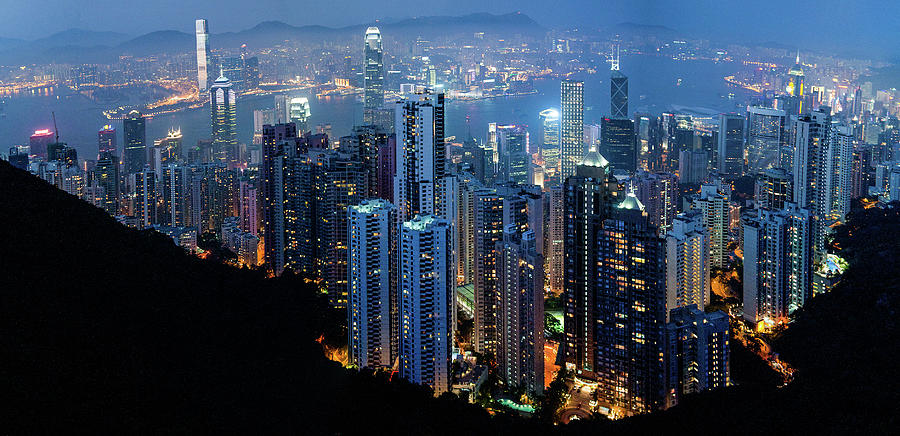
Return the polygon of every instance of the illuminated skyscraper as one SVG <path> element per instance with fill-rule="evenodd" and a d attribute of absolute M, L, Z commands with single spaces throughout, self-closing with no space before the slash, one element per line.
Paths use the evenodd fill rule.
<path fill-rule="evenodd" d="M 784 160 L 785 148 L 788 144 L 786 138 L 787 132 L 785 123 L 787 118 L 783 110 L 752 106 L 748 110 L 747 155 L 747 173 L 756 174 L 769 168 L 783 166 Z M 720 159 L 723 157 L 720 150 Z M 720 131 L 720 144 L 722 139 Z"/>
<path fill-rule="evenodd" d="M 289 106 L 290 122 L 296 125 L 298 132 L 306 132 L 310 131 L 309 124 L 309 118 L 311 114 L 308 98 L 304 97 L 295 97 L 290 99 Z"/>
<path fill-rule="evenodd" d="M 208 87 L 208 64 L 210 56 L 208 23 L 206 19 L 197 19 L 195 23 L 196 31 L 196 46 L 197 68 L 198 87 L 200 91 L 205 91 Z"/>
<path fill-rule="evenodd" d="M 573 176 L 566 179 L 564 195 L 564 219 L 563 228 L 565 232 L 564 245 L 564 298 L 565 306 L 564 317 L 565 341 L 562 347 L 566 364 L 572 366 L 578 373 L 593 377 L 596 369 L 596 346 L 595 342 L 597 302 L 599 253 L 597 241 L 604 221 L 610 214 L 619 195 L 618 184 L 611 175 L 608 162 L 593 148 L 587 153 Z"/>
<path fill-rule="evenodd" d="M 384 200 L 374 199 L 350 207 L 348 212 L 349 230 L 349 290 L 348 299 L 349 319 L 348 323 L 349 341 L 349 363 L 361 368 L 392 367 L 391 344 L 391 237 L 394 227 L 393 206 Z"/>
<path fill-rule="evenodd" d="M 803 306 L 808 299 L 812 297 L 812 274 L 811 219 L 810 212 L 792 203 L 786 203 L 783 210 L 760 209 L 757 216 L 745 217 L 743 224 L 743 272 L 744 318 L 753 323 L 766 319 L 773 321 L 785 320 L 793 312 Z"/>
<path fill-rule="evenodd" d="M 143 170 L 145 165 L 147 165 L 146 130 L 145 119 L 140 112 L 136 110 L 131 110 L 123 121 L 124 131 L 124 149 L 122 158 L 123 168 L 125 175 L 132 174 Z"/>
<path fill-rule="evenodd" d="M 786 203 L 793 201 L 793 180 L 788 172 L 780 168 L 772 168 L 762 172 L 757 176 L 754 193 L 755 204 L 755 208 L 782 209 Z"/>
<path fill-rule="evenodd" d="M 399 375 L 412 382 L 427 385 L 438 395 L 449 390 L 451 374 L 450 367 L 454 328 L 450 311 L 455 310 L 455 281 L 453 277 L 450 224 L 427 214 L 403 223 L 400 228 L 399 243 L 398 299 L 399 303 Z"/>
<path fill-rule="evenodd" d="M 677 209 L 678 193 L 678 179 L 674 174 L 662 172 L 637 171 L 630 180 L 631 189 L 645 207 L 651 223 L 660 230 L 660 236 L 664 236 L 672 227 Z"/>
<path fill-rule="evenodd" d="M 236 95 L 231 82 L 224 75 L 220 75 L 210 88 L 210 104 L 211 126 L 213 161 L 220 163 L 228 163 L 233 159 L 237 141 Z"/>
<path fill-rule="evenodd" d="M 528 152 L 529 142 L 529 135 L 524 126 L 511 125 L 507 126 L 498 126 L 499 141 L 500 171 L 499 180 L 509 182 L 520 184 L 528 184 L 528 171 L 531 164 L 531 156 Z"/>
<path fill-rule="evenodd" d="M 672 309 L 670 315 L 671 321 L 666 325 L 667 347 L 665 351 L 667 366 L 667 383 L 668 391 L 667 408 L 676 405 L 685 395 L 725 387 L 730 384 L 730 370 L 729 317 L 722 311 L 707 313 L 697 305 Z"/>
<path fill-rule="evenodd" d="M 695 210 L 677 215 L 674 220 L 672 229 L 666 234 L 666 282 L 667 306 L 669 310 L 690 305 L 695 305 L 700 308 L 705 308 L 710 298 L 710 272 L 708 255 L 709 249 L 709 242 L 700 211 Z"/>
<path fill-rule="evenodd" d="M 794 98 L 797 103 L 796 112 L 790 110 L 789 115 L 796 115 L 804 112 L 804 108 L 803 106 L 805 94 L 804 83 L 804 74 L 800 60 L 800 55 L 798 49 L 795 65 L 788 71 L 788 84 L 786 88 L 787 94 Z"/>
<path fill-rule="evenodd" d="M 628 112 L 628 78 L 619 69 L 619 48 L 617 45 L 611 67 L 610 95 L 611 97 L 611 118 L 625 119 L 629 117 Z"/>
<path fill-rule="evenodd" d="M 743 175 L 744 159 L 744 118 L 736 114 L 719 114 L 718 139 L 718 161 L 717 166 L 720 174 L 726 175 L 730 178 L 735 179 Z"/>
<path fill-rule="evenodd" d="M 31 135 L 29 143 L 30 149 L 29 153 L 32 158 L 39 159 L 47 159 L 47 153 L 48 145 L 54 142 L 54 133 L 48 129 L 42 129 L 40 130 L 36 130 L 33 135 Z"/>
<path fill-rule="evenodd" d="M 394 196 L 400 222 L 409 221 L 417 215 L 431 215 L 440 216 L 442 187 L 443 179 L 446 174 L 446 152 L 444 140 L 444 95 L 427 92 L 412 95 L 396 103 L 395 125 L 396 137 L 396 175 L 394 181 Z"/>
<path fill-rule="evenodd" d="M 559 180 L 560 162 L 560 127 L 559 112 L 555 109 L 544 109 L 539 115 L 542 121 L 542 155 L 545 161 L 545 168 L 547 172 L 548 179 L 551 180 L 551 184 L 562 182 Z"/>
<path fill-rule="evenodd" d="M 601 222 L 593 241 L 595 257 L 586 260 L 595 268 L 588 292 L 594 292 L 593 302 L 595 309 L 587 324 L 594 329 L 593 344 L 594 373 L 598 383 L 597 394 L 600 401 L 633 414 L 646 413 L 661 409 L 665 401 L 665 368 L 664 361 L 666 310 L 666 292 L 665 241 L 658 236 L 658 230 L 650 224 L 642 205 L 633 194 L 629 194 L 613 207 L 609 216 Z"/>
<path fill-rule="evenodd" d="M 365 61 L 364 70 L 365 84 L 364 107 L 364 120 L 365 124 L 372 124 L 376 123 L 376 112 L 384 107 L 384 78 L 385 74 L 383 60 L 383 50 L 381 34 L 377 27 L 370 27 L 366 30 L 365 39 Z"/>
<path fill-rule="evenodd" d="M 515 226 L 508 226 L 504 233 L 503 240 L 496 243 L 496 272 L 499 295 L 499 303 L 497 321 L 497 358 L 499 375 L 507 385 L 521 387 L 532 396 L 541 394 L 544 386 L 543 353 L 544 348 L 543 333 L 543 258 L 536 250 L 535 234 L 531 229 L 521 234 Z"/>
<path fill-rule="evenodd" d="M 109 215 L 117 215 L 119 206 L 119 161 L 113 156 L 105 156 L 98 159 L 94 172 L 95 183 L 103 190 L 101 206 Z"/>
<path fill-rule="evenodd" d="M 117 136 L 115 128 L 110 125 L 104 125 L 98 132 L 98 156 L 118 156 L 117 145 Z"/>
<path fill-rule="evenodd" d="M 852 159 L 853 137 L 848 127 L 834 124 L 831 119 L 829 107 L 823 106 L 817 110 L 799 117 L 794 124 L 795 140 L 793 164 L 794 182 L 793 186 L 794 200 L 799 206 L 810 210 L 812 215 L 813 252 L 817 263 L 825 260 L 825 242 L 829 225 L 835 221 L 842 220 L 849 210 L 852 169 Z"/>
<path fill-rule="evenodd" d="M 496 261 L 496 243 L 502 240 L 504 225 L 504 205 L 503 196 L 497 193 L 495 189 L 486 189 L 475 193 L 474 204 L 474 258 L 475 262 L 474 293 L 475 312 L 474 317 L 474 343 L 475 351 L 482 353 L 497 353 L 497 315 L 499 304 L 499 294 L 497 290 Z"/>
<path fill-rule="evenodd" d="M 727 247 L 729 231 L 729 213 L 730 207 L 728 195 L 722 190 L 718 184 L 711 183 L 701 185 L 701 191 L 698 197 L 693 200 L 692 208 L 700 210 L 703 224 L 706 228 L 709 239 L 709 253 L 710 267 L 723 268 L 727 267 L 728 254 Z"/>
<path fill-rule="evenodd" d="M 613 169 L 633 172 L 636 168 L 636 154 L 634 124 L 633 120 L 626 118 L 615 118 L 603 117 L 601 127 L 601 140 L 600 151 L 609 161 Z"/>
<path fill-rule="evenodd" d="M 561 82 L 561 121 L 560 125 L 561 161 L 561 170 L 560 179 L 564 180 L 574 174 L 576 167 L 584 153 L 583 139 L 584 119 L 584 85 L 583 81 L 565 80 Z"/>

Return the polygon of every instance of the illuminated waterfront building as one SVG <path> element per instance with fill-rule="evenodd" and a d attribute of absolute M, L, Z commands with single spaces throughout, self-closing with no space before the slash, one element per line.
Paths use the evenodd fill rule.
<path fill-rule="evenodd" d="M 29 140 L 30 152 L 29 152 L 32 159 L 47 159 L 47 146 L 55 141 L 54 137 L 55 137 L 54 133 L 48 129 L 42 129 L 40 130 L 36 130 Z"/>
<path fill-rule="evenodd" d="M 366 31 L 365 37 L 364 62 L 364 78 L 365 82 L 364 105 L 364 124 L 375 124 L 377 120 L 376 112 L 384 107 L 384 80 L 385 72 L 383 60 L 383 50 L 382 39 L 380 31 L 377 27 L 369 27 Z"/>
<path fill-rule="evenodd" d="M 545 169 L 547 172 L 547 177 L 552 183 L 562 183 L 559 179 L 560 163 L 560 126 L 559 111 L 552 109 L 544 109 L 539 115 L 541 119 L 542 131 L 542 148 L 541 152 L 545 162 Z"/>
<path fill-rule="evenodd" d="M 196 37 L 197 78 L 198 82 L 198 87 L 200 91 L 205 91 L 208 87 L 208 65 L 210 57 L 208 23 L 206 19 L 197 19 L 195 23 Z"/>
<path fill-rule="evenodd" d="M 438 395 L 449 390 L 451 374 L 450 367 L 454 328 L 450 311 L 455 310 L 455 281 L 452 277 L 452 254 L 450 246 L 450 223 L 429 215 L 421 215 L 404 223 L 400 226 L 399 245 L 398 298 L 399 306 L 399 375 L 411 382 L 429 386 Z"/>
<path fill-rule="evenodd" d="M 565 80 L 561 82 L 561 96 L 560 149 L 561 169 L 560 180 L 564 180 L 575 173 L 575 168 L 583 155 L 584 151 L 583 141 L 584 111 L 584 85 L 583 81 Z"/>
<path fill-rule="evenodd" d="M 310 130 L 309 125 L 309 119 L 311 115 L 308 98 L 304 97 L 295 97 L 290 99 L 289 104 L 289 122 L 293 123 L 296 125 L 298 132 L 302 133 Z"/>
<path fill-rule="evenodd" d="M 359 205 L 350 206 L 348 213 L 349 231 L 349 283 L 348 302 L 349 364 L 362 368 L 392 367 L 391 352 L 391 305 L 392 301 L 391 284 L 391 235 L 395 234 L 394 225 L 393 206 L 383 199 L 363 200 Z"/>
<path fill-rule="evenodd" d="M 146 134 L 146 121 L 142 114 L 136 110 L 131 110 L 123 121 L 124 139 L 124 147 L 122 159 L 124 175 L 127 175 L 142 171 L 147 163 Z"/>
<path fill-rule="evenodd" d="M 231 81 L 221 73 L 210 88 L 210 107 L 213 162 L 230 164 L 235 156 L 235 149 L 237 145 L 237 129 L 236 96 Z"/>

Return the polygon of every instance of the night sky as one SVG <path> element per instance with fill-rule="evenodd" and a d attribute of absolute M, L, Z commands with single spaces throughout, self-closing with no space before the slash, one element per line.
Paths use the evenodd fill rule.
<path fill-rule="evenodd" d="M 504 13 L 521 11 L 547 27 L 576 25 L 588 28 L 625 22 L 664 25 L 691 36 L 729 42 L 756 43 L 773 42 L 815 50 L 835 50 L 845 54 L 857 54 L 894 59 L 900 57 L 900 2 L 868 0 L 849 1 L 835 0 L 795 1 L 773 0 L 562 0 L 394 0 L 390 1 L 358 0 L 315 1 L 303 0 L 153 0 L 133 1 L 111 0 L 0 0 L 0 37 L 33 39 L 71 28 L 123 32 L 134 36 L 152 31 L 170 29 L 192 32 L 193 18 L 209 18 L 212 33 L 241 30 L 266 20 L 279 20 L 295 25 L 315 24 L 337 26 L 365 23 L 382 18 L 401 18 L 432 15 L 459 15 L 474 12 Z"/>

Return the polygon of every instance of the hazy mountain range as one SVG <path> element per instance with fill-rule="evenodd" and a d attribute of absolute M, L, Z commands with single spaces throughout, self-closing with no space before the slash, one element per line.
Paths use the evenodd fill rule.
<path fill-rule="evenodd" d="M 511 36 L 518 35 L 542 36 L 546 30 L 528 16 L 520 13 L 500 14 L 477 13 L 460 16 L 438 16 L 410 18 L 384 23 L 371 23 L 335 28 L 317 25 L 295 26 L 279 21 L 267 21 L 245 30 L 210 35 L 212 48 L 238 48 L 242 43 L 252 47 L 271 47 L 287 40 L 322 41 L 340 41 L 346 38 L 361 38 L 367 26 L 378 25 L 387 39 L 394 37 L 412 38 L 421 37 L 426 39 L 484 32 L 489 35 Z M 0 65 L 11 65 L 55 62 L 64 63 L 101 63 L 111 61 L 122 55 L 142 56 L 165 53 L 193 51 L 195 34 L 176 30 L 162 30 L 136 36 L 119 33 L 70 29 L 32 41 L 0 37 Z"/>

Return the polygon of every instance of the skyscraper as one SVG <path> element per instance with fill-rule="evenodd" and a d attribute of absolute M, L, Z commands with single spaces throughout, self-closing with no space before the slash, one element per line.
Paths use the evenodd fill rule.
<path fill-rule="evenodd" d="M 115 128 L 113 126 L 106 124 L 98 132 L 98 156 L 118 156 L 117 145 L 117 137 Z"/>
<path fill-rule="evenodd" d="M 623 119 L 628 118 L 628 78 L 619 69 L 619 49 L 617 45 L 611 68 L 611 79 L 610 83 L 611 109 L 610 113 L 612 118 Z"/>
<path fill-rule="evenodd" d="M 400 376 L 412 382 L 427 385 L 438 395 L 450 389 L 450 365 L 453 330 L 450 311 L 455 309 L 455 281 L 452 276 L 450 244 L 450 226 L 448 222 L 429 215 L 422 215 L 403 223 L 400 228 L 398 285 L 399 314 L 399 358 Z"/>
<path fill-rule="evenodd" d="M 667 306 L 669 310 L 690 305 L 695 305 L 700 308 L 705 308 L 709 303 L 710 291 L 709 244 L 706 228 L 703 224 L 701 211 L 693 210 L 676 216 L 673 223 L 673 228 L 666 234 L 666 284 Z"/>
<path fill-rule="evenodd" d="M 349 290 L 348 301 L 349 363 L 361 368 L 391 367 L 391 344 L 391 235 L 395 233 L 392 229 L 394 225 L 393 206 L 384 200 L 365 200 L 358 205 L 352 206 L 348 210 L 349 232 Z"/>
<path fill-rule="evenodd" d="M 545 161 L 545 167 L 550 184 L 561 183 L 559 179 L 560 163 L 560 128 L 559 111 L 551 108 L 541 111 L 539 115 L 541 119 L 542 133 L 542 155 Z"/>
<path fill-rule="evenodd" d="M 102 208 L 110 215 L 117 215 L 119 207 L 119 161 L 113 156 L 105 156 L 98 159 L 94 172 L 94 176 L 96 183 L 102 190 Z"/>
<path fill-rule="evenodd" d="M 787 117 L 784 110 L 752 106 L 748 110 L 747 157 L 747 171 L 751 174 L 756 174 L 769 168 L 776 167 L 785 167 L 791 160 L 789 149 L 791 148 L 788 139 Z"/>
<path fill-rule="evenodd" d="M 122 158 L 125 175 L 132 174 L 143 170 L 145 165 L 147 165 L 146 130 L 145 119 L 140 112 L 136 110 L 131 110 L 123 121 L 124 129 L 124 150 Z"/>
<path fill-rule="evenodd" d="M 289 102 L 289 111 L 290 117 L 289 122 L 294 123 L 297 127 L 298 132 L 302 133 L 310 131 L 309 124 L 309 118 L 311 115 L 308 98 L 304 97 L 292 97 Z"/>
<path fill-rule="evenodd" d="M 650 224 L 642 205 L 633 194 L 628 194 L 603 221 L 596 235 L 596 257 L 589 259 L 596 271 L 594 286 L 587 289 L 595 293 L 593 318 L 588 321 L 594 330 L 594 373 L 598 383 L 598 399 L 612 407 L 619 408 L 630 414 L 646 413 L 663 408 L 665 400 L 665 369 L 664 362 L 666 307 L 665 284 L 665 241 L 658 236 L 658 230 Z"/>
<path fill-rule="evenodd" d="M 207 19 L 197 19 L 195 23 L 196 33 L 196 46 L 197 68 L 198 87 L 200 91 L 205 91 L 208 87 L 208 64 L 210 56 L 209 41 L 209 33 Z"/>
<path fill-rule="evenodd" d="M 475 261 L 474 296 L 475 311 L 474 318 L 474 347 L 476 352 L 483 353 L 497 353 L 497 315 L 499 307 L 499 295 L 497 291 L 496 258 L 496 243 L 502 240 L 504 225 L 504 204 L 503 197 L 494 189 L 486 189 L 475 193 L 474 216 L 474 247 L 475 251 L 474 256 Z"/>
<path fill-rule="evenodd" d="M 231 164 L 237 143 L 236 94 L 229 79 L 221 74 L 210 88 L 210 105 L 213 162 Z"/>
<path fill-rule="evenodd" d="M 440 194 L 442 190 L 442 178 L 447 175 L 444 124 L 444 95 L 431 93 L 426 91 L 397 102 L 396 107 L 396 159 L 397 165 L 394 186 L 394 196 L 398 212 L 398 220 L 402 222 L 409 221 L 417 215 L 441 215 Z"/>
<path fill-rule="evenodd" d="M 48 145 L 54 142 L 54 132 L 48 129 L 41 129 L 35 131 L 33 135 L 31 135 L 29 142 L 30 151 L 29 153 L 32 158 L 47 159 L 47 151 Z"/>
<path fill-rule="evenodd" d="M 366 30 L 365 39 L 365 61 L 364 70 L 365 83 L 364 106 L 364 120 L 365 124 L 372 124 L 376 123 L 376 112 L 382 108 L 384 104 L 384 78 L 385 74 L 383 60 L 383 49 L 380 31 L 377 27 L 370 27 Z"/>
<path fill-rule="evenodd" d="M 727 250 L 728 236 L 730 227 L 729 222 L 729 213 L 730 207 L 728 195 L 715 183 L 702 184 L 699 196 L 693 200 L 692 208 L 697 209 L 701 212 L 703 224 L 706 228 L 709 239 L 709 251 L 710 267 L 723 268 L 727 266 L 728 255 Z"/>
<path fill-rule="evenodd" d="M 684 395 L 730 386 L 730 363 L 729 318 L 722 310 L 706 314 L 701 308 L 692 305 L 672 309 L 670 315 L 671 321 L 666 325 L 667 347 L 665 351 L 667 364 L 667 383 L 668 391 L 667 408 L 676 405 Z"/>
<path fill-rule="evenodd" d="M 636 156 L 634 124 L 633 120 L 626 118 L 617 118 L 603 117 L 601 127 L 601 143 L 600 150 L 601 154 L 609 160 L 610 164 L 614 169 L 632 172 L 636 169 Z"/>
<path fill-rule="evenodd" d="M 720 174 L 725 175 L 732 179 L 735 179 L 743 175 L 744 159 L 744 118 L 736 114 L 719 114 L 718 139 L 718 169 Z"/>
<path fill-rule="evenodd" d="M 499 180 L 520 184 L 528 184 L 528 171 L 531 164 L 531 156 L 528 152 L 529 142 L 529 135 L 524 126 L 510 125 L 506 126 L 498 126 L 499 141 L 500 173 Z"/>
<path fill-rule="evenodd" d="M 793 97 L 797 103 L 796 107 L 796 111 L 789 111 L 788 114 L 793 115 L 804 113 L 804 108 L 803 106 L 805 94 L 804 83 L 804 74 L 800 60 L 800 55 L 798 49 L 795 65 L 788 71 L 788 83 L 786 90 L 789 96 Z"/>
<path fill-rule="evenodd" d="M 507 385 L 521 387 L 533 397 L 542 393 L 544 384 L 543 357 L 544 344 L 543 337 L 543 259 L 535 249 L 536 239 L 532 229 L 522 233 L 514 226 L 508 226 L 504 233 L 503 240 L 496 243 L 496 258 L 498 288 L 500 296 L 497 320 L 497 358 L 499 374 Z"/>
<path fill-rule="evenodd" d="M 795 138 L 793 166 L 794 184 L 793 183 L 794 202 L 812 212 L 813 251 L 816 262 L 822 262 L 825 258 L 825 242 L 829 224 L 844 218 L 849 209 L 852 168 L 853 137 L 848 128 L 831 122 L 830 108 L 823 106 L 809 114 L 801 115 L 794 124 Z"/>
<path fill-rule="evenodd" d="M 786 320 L 789 315 L 804 305 L 812 295 L 812 264 L 810 212 L 792 203 L 786 203 L 783 210 L 760 209 L 757 216 L 746 216 L 743 223 L 743 272 L 745 279 L 743 285 L 744 304 L 743 302 L 744 318 L 748 321 L 754 323 L 764 320 L 774 322 Z"/>
<path fill-rule="evenodd" d="M 664 236 L 672 227 L 677 210 L 678 190 L 678 179 L 674 174 L 662 172 L 637 171 L 630 180 L 631 189 L 645 207 L 651 223 L 660 230 L 660 236 Z"/>
<path fill-rule="evenodd" d="M 604 221 L 610 214 L 619 194 L 618 184 L 611 175 L 608 162 L 593 148 L 586 155 L 576 170 L 576 174 L 566 180 L 564 195 L 564 285 L 564 322 L 565 336 L 563 348 L 565 362 L 577 371 L 590 377 L 595 375 L 596 365 L 596 346 L 595 342 L 598 280 L 598 238 Z"/>
<path fill-rule="evenodd" d="M 583 155 L 584 97 L 584 85 L 583 81 L 565 80 L 561 82 L 561 117 L 560 130 L 561 170 L 560 179 L 564 180 L 575 173 L 575 168 Z"/>
<path fill-rule="evenodd" d="M 780 209 L 784 208 L 785 203 L 793 201 L 793 180 L 790 175 L 786 170 L 779 168 L 770 168 L 760 173 L 757 177 L 754 191 L 755 204 L 756 208 Z"/>

